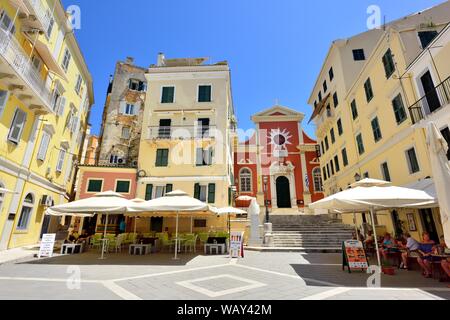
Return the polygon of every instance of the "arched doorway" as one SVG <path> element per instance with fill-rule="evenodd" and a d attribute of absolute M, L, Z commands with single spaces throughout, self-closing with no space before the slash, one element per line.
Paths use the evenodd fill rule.
<path fill-rule="evenodd" d="M 283 176 L 277 178 L 276 182 L 277 196 L 277 204 L 278 208 L 292 208 L 291 199 L 290 186 L 289 179 Z"/>

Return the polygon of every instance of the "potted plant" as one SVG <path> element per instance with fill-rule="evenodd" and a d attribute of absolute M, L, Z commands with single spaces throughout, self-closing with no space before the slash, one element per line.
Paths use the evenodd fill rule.
<path fill-rule="evenodd" d="M 384 261 L 383 264 L 382 268 L 382 272 L 386 275 L 389 275 L 394 276 L 396 274 L 395 269 L 395 268 L 390 261 Z"/>

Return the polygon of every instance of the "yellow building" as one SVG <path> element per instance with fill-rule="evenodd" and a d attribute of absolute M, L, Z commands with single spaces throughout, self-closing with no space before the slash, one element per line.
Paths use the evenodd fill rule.
<path fill-rule="evenodd" d="M 389 180 L 395 185 L 413 187 L 433 192 L 432 174 L 427 153 L 425 132 L 416 125 L 409 107 L 422 96 L 419 89 L 425 87 L 427 92 L 438 84 L 434 69 L 420 69 L 420 75 L 413 77 L 408 70 L 418 56 L 425 56 L 431 41 L 444 29 L 449 22 L 450 2 L 435 7 L 390 23 L 380 29 L 375 29 L 344 40 L 337 40 L 332 44 L 309 100 L 309 104 L 314 106 L 313 119 L 317 127 L 316 132 L 321 149 L 321 166 L 324 179 L 324 186 L 327 196 L 346 189 L 355 181 L 366 177 Z M 418 210 L 401 210 L 378 213 L 376 222 L 379 226 L 380 232 L 387 231 L 397 235 L 407 231 L 420 240 L 422 231 L 429 231 L 436 241 L 442 233 L 441 219 L 437 208 Z M 366 229 L 369 219 L 364 215 L 358 215 L 356 224 Z M 441 59 L 448 62 L 450 58 L 447 50 L 441 49 Z M 344 223 L 353 224 L 353 217 L 343 215 Z M 448 66 L 444 66 L 440 72 L 448 72 Z"/>
<path fill-rule="evenodd" d="M 50 205 L 67 202 L 71 196 L 76 164 L 79 160 L 90 109 L 93 102 L 92 80 L 68 19 L 61 2 L 57 0 L 1 0 L 0 5 L 0 137 L 0 187 L 8 189 L 11 193 L 0 194 L 0 250 L 34 244 L 39 241 L 41 233 L 53 228 L 59 221 L 44 217 L 45 208 Z"/>
<path fill-rule="evenodd" d="M 235 123 L 235 118 L 231 92 L 230 70 L 227 62 L 212 64 L 205 64 L 206 58 L 167 59 L 160 53 L 157 65 L 151 66 L 146 75 L 148 87 L 144 113 L 140 151 L 137 196 L 147 200 L 159 197 L 172 190 L 180 189 L 201 200 L 217 207 L 225 207 L 231 204 L 231 189 L 234 184 L 233 171 L 232 142 Z M 215 218 L 206 225 L 218 225 L 216 216 Z M 199 221 L 198 228 L 206 228 Z"/>

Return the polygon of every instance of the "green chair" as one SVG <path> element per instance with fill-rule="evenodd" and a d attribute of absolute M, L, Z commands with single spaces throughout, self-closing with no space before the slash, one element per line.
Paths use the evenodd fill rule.
<path fill-rule="evenodd" d="M 198 240 L 199 238 L 202 245 L 206 244 L 210 236 L 210 234 L 208 233 L 199 233 L 198 236 Z"/>
<path fill-rule="evenodd" d="M 91 240 L 90 244 L 91 248 L 100 248 L 102 246 L 102 242 L 100 241 L 103 237 L 103 234 L 97 233 L 93 236 L 92 235 Z"/>
<path fill-rule="evenodd" d="M 189 252 L 193 252 L 196 253 L 197 245 L 198 235 L 192 234 L 188 235 L 187 234 L 186 241 L 184 242 L 185 252 L 187 253 L 189 247 Z"/>

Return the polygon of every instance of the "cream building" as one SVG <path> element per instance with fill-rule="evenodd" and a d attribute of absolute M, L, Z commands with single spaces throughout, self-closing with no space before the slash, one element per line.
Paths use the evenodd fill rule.
<path fill-rule="evenodd" d="M 411 75 L 410 69 L 421 56 L 425 57 L 430 44 L 444 29 L 450 20 L 450 3 L 446 2 L 437 6 L 390 23 L 380 29 L 371 30 L 348 39 L 335 41 L 330 49 L 309 99 L 309 104 L 314 106 L 313 119 L 317 127 L 316 132 L 321 149 L 321 164 L 326 195 L 332 194 L 345 189 L 356 180 L 368 177 L 392 181 L 394 185 L 422 188 L 429 188 L 429 178 L 432 174 L 427 153 L 425 132 L 414 125 L 413 114 L 408 108 L 424 94 L 421 88 L 433 89 L 439 82 L 432 68 L 428 74 L 423 67 L 416 76 Z M 408 230 L 419 240 L 421 231 L 428 230 L 436 240 L 443 233 L 438 209 L 430 208 L 418 211 L 402 210 L 378 213 L 379 232 L 389 231 L 397 235 Z M 368 218 L 364 215 L 359 215 L 357 221 L 358 226 L 367 226 Z M 441 59 L 449 59 L 448 51 L 441 49 Z M 353 224 L 353 217 L 344 216 L 344 222 Z M 444 74 L 447 65 L 440 71 Z"/>
<path fill-rule="evenodd" d="M 140 150 L 137 196 L 148 200 L 159 197 L 172 190 L 180 189 L 201 200 L 217 207 L 225 207 L 231 204 L 232 187 L 234 183 L 233 172 L 232 142 L 235 125 L 235 118 L 231 90 L 230 70 L 226 61 L 213 64 L 206 64 L 206 58 L 167 59 L 160 53 L 157 65 L 151 66 L 146 75 L 148 87 L 143 120 Z M 218 225 L 215 216 L 209 225 Z M 198 228 L 202 228 L 199 221 Z"/>
<path fill-rule="evenodd" d="M 0 250 L 34 244 L 38 242 L 42 233 L 54 228 L 59 221 L 44 216 L 45 207 L 66 202 L 71 198 L 76 165 L 79 161 L 90 110 L 93 100 L 92 79 L 85 62 L 62 4 L 59 0 L 29 0 L 13 1 L 1 0 L 0 6 L 0 187 L 8 189 L 12 193 L 0 194 Z"/>

